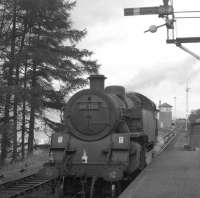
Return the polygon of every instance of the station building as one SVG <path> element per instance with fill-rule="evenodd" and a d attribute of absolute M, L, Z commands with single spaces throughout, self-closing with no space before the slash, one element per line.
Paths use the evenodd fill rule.
<path fill-rule="evenodd" d="M 160 101 L 159 106 L 159 128 L 164 128 L 162 129 L 169 128 L 170 128 L 172 124 L 172 106 L 167 103 L 160 104 L 162 103 Z"/>

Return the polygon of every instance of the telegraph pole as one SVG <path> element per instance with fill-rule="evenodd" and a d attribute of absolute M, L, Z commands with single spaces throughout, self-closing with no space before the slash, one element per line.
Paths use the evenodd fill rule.
<path fill-rule="evenodd" d="M 186 86 L 186 118 L 185 129 L 187 132 L 188 128 L 188 122 L 189 108 L 189 91 L 190 89 L 188 84 L 188 80 L 187 79 Z"/>
<path fill-rule="evenodd" d="M 176 124 L 176 97 L 174 97 L 174 116 L 175 126 Z"/>

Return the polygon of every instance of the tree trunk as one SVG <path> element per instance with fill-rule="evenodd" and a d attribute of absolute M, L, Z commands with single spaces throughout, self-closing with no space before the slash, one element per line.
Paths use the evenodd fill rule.
<path fill-rule="evenodd" d="M 2 136 L 1 151 L 1 162 L 3 165 L 7 156 L 8 139 L 9 125 L 10 104 L 11 95 L 12 94 L 8 93 L 6 95 L 5 107 L 4 116 L 4 131 Z M 11 87 L 13 83 L 12 82 L 13 78 L 12 77 L 14 65 L 15 59 L 15 50 L 16 32 L 16 0 L 14 0 L 13 5 L 13 9 L 12 26 L 12 32 L 11 45 L 10 62 L 9 67 L 8 82 L 8 87 Z"/>
<path fill-rule="evenodd" d="M 31 91 L 32 91 L 31 98 L 31 106 L 30 115 L 29 128 L 28 145 L 28 154 L 34 153 L 33 152 L 34 135 L 35 121 L 35 112 L 36 104 L 35 106 L 36 100 L 36 92 L 35 94 L 36 90 L 36 64 L 33 65 L 32 77 L 31 82 L 32 80 Z"/>
<path fill-rule="evenodd" d="M 22 124 L 21 139 L 21 149 L 22 159 L 24 159 L 25 155 L 24 142 L 25 144 L 25 137 L 26 125 L 25 121 L 26 123 L 26 101 L 24 97 L 23 101 L 23 105 L 22 116 Z"/>
<path fill-rule="evenodd" d="M 4 114 L 4 121 L 3 128 L 1 147 L 1 165 L 3 165 L 7 156 L 8 139 L 9 125 L 9 115 L 10 99 L 10 94 L 7 94 L 6 97 L 5 107 Z"/>
<path fill-rule="evenodd" d="M 32 72 L 31 81 L 31 101 L 30 103 L 31 105 L 29 126 L 28 146 L 28 154 L 32 154 L 33 152 L 34 136 L 35 120 L 36 102 L 37 98 L 36 87 L 36 82 L 37 78 L 36 74 L 36 70 L 38 62 L 38 60 L 34 59 L 36 60 L 33 60 Z M 39 23 L 38 27 L 39 29 L 37 36 L 37 41 L 39 44 L 40 38 L 40 32 L 41 28 Z"/>
<path fill-rule="evenodd" d="M 17 127 L 18 123 L 17 125 L 18 121 L 18 98 L 17 94 L 15 94 L 14 103 L 13 111 L 14 113 L 14 121 L 13 125 L 14 123 L 13 130 L 13 160 L 16 160 L 17 156 L 17 131 L 18 131 Z M 19 68 L 17 65 L 16 72 L 16 78 L 15 82 L 16 84 L 15 83 L 16 87 L 18 85 L 19 77 Z"/>
<path fill-rule="evenodd" d="M 14 103 L 14 109 L 13 107 L 14 115 L 14 121 L 13 138 L 13 160 L 16 160 L 17 156 L 17 140 L 18 124 L 18 93 L 15 94 Z M 27 31 L 27 25 L 25 21 L 24 23 L 24 27 L 23 34 L 21 40 L 20 49 L 18 53 L 19 55 L 22 51 L 24 46 L 26 31 Z M 20 65 L 19 61 L 16 65 L 15 83 L 16 88 L 17 87 L 19 83 L 19 63 Z"/>
<path fill-rule="evenodd" d="M 22 126 L 21 141 L 21 145 L 22 159 L 24 159 L 25 155 L 25 150 L 24 146 L 25 140 L 26 124 L 26 93 L 25 95 L 27 85 L 26 82 L 27 84 L 26 80 L 27 68 L 27 63 L 25 63 L 24 78 L 24 89 L 23 102 L 22 117 Z"/>

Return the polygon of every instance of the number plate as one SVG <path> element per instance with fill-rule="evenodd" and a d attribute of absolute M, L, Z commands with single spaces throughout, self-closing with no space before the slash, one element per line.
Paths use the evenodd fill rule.
<path fill-rule="evenodd" d="M 62 143 L 63 141 L 63 136 L 58 136 L 58 143 Z"/>
<path fill-rule="evenodd" d="M 119 138 L 119 144 L 123 144 L 124 142 L 124 137 L 122 136 L 120 137 Z"/>

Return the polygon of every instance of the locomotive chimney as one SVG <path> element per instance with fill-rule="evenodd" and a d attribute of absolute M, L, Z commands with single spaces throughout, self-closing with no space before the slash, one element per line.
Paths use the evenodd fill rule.
<path fill-rule="evenodd" d="M 104 91 L 104 82 L 106 78 L 104 75 L 92 75 L 89 77 L 90 83 L 90 89 L 100 91 Z"/>

